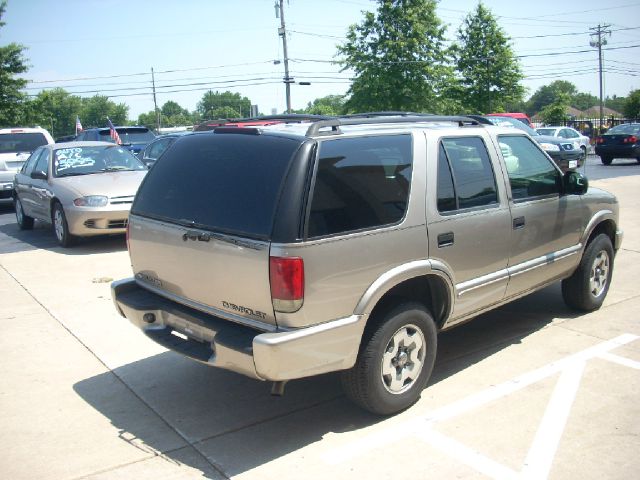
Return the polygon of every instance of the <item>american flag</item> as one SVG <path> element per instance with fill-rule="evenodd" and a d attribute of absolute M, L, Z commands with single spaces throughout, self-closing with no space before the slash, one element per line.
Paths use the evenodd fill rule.
<path fill-rule="evenodd" d="M 83 129 L 83 128 L 79 118 L 79 116 L 77 116 L 76 119 L 75 127 L 76 131 L 76 135 L 84 130 Z"/>
<path fill-rule="evenodd" d="M 123 144 L 122 143 L 117 131 L 113 124 L 109 118 L 107 118 L 108 124 L 108 126 L 110 130 L 110 135 L 113 140 L 119 145 Z"/>

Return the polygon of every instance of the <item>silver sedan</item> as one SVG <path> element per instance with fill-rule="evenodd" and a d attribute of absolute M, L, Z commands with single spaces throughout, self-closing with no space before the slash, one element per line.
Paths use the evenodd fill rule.
<path fill-rule="evenodd" d="M 578 143 L 583 152 L 583 158 L 586 158 L 587 153 L 590 151 L 590 138 L 582 134 L 573 128 L 569 127 L 555 126 L 551 126 L 547 127 L 540 127 L 535 130 L 541 135 L 553 136 L 570 140 Z"/>
<path fill-rule="evenodd" d="M 36 149 L 16 175 L 14 182 L 14 199 L 17 223 L 21 229 L 32 229 L 35 220 L 51 223 L 59 244 L 64 247 L 71 246 L 76 237 L 126 232 L 130 208 L 137 190 L 147 171 L 146 166 L 126 149 L 112 143 L 100 142 L 72 142 L 42 146 Z"/>

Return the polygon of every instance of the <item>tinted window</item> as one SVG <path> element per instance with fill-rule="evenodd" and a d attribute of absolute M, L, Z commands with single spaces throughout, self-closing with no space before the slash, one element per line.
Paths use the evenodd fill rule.
<path fill-rule="evenodd" d="M 505 161 L 511 186 L 513 201 L 551 195 L 558 195 L 560 191 L 561 175 L 544 153 L 528 138 L 521 136 L 499 136 L 500 147 Z"/>
<path fill-rule="evenodd" d="M 46 137 L 41 133 L 8 133 L 6 134 L 0 134 L 0 153 L 8 153 L 33 152 L 37 147 L 48 144 Z"/>
<path fill-rule="evenodd" d="M 48 167 L 49 151 L 47 150 L 43 150 L 38 159 L 33 170 L 34 171 L 44 172 L 44 173 L 48 174 Z"/>
<path fill-rule="evenodd" d="M 382 136 L 325 140 L 320 147 L 315 183 L 308 227 L 308 236 L 315 237 L 335 234 L 397 223 L 402 219 L 406 211 L 412 171 L 412 151 L 410 135 Z"/>
<path fill-rule="evenodd" d="M 147 143 L 152 141 L 156 136 L 146 128 L 139 128 L 131 127 L 133 128 L 120 127 L 116 129 L 123 144 L 128 143 Z M 111 138 L 109 129 L 103 129 L 98 132 L 99 136 L 98 141 L 106 141 L 114 143 L 116 142 Z"/>
<path fill-rule="evenodd" d="M 300 145 L 300 141 L 268 135 L 224 134 L 208 134 L 189 135 L 178 139 L 149 172 L 138 192 L 132 211 L 137 214 L 186 225 L 192 225 L 216 231 L 243 234 L 258 238 L 269 238 L 282 184 L 292 158 Z"/>
<path fill-rule="evenodd" d="M 495 179 L 489 156 L 483 141 L 479 138 L 473 137 L 463 137 L 457 138 L 443 139 L 441 143 L 439 164 L 443 166 L 439 168 L 439 181 L 441 172 L 446 178 L 446 171 L 444 163 L 446 159 L 453 177 L 453 185 L 455 190 L 456 208 L 463 209 L 497 204 L 498 200 Z M 443 193 L 438 192 L 438 196 L 443 198 L 443 205 L 449 205 L 448 209 L 451 209 L 451 201 L 447 199 L 446 189 Z"/>
<path fill-rule="evenodd" d="M 606 133 L 615 134 L 633 134 L 635 135 L 640 134 L 640 125 L 632 124 L 623 124 L 610 128 Z"/>
<path fill-rule="evenodd" d="M 437 201 L 438 211 L 443 212 L 452 211 L 457 209 L 457 203 L 453 181 L 453 179 L 445 150 L 441 143 L 439 150 L 438 165 L 438 174 Z"/>

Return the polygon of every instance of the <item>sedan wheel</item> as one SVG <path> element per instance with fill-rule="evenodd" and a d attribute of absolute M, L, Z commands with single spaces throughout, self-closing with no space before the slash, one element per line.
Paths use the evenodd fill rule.
<path fill-rule="evenodd" d="M 16 196 L 14 201 L 14 205 L 17 223 L 21 230 L 29 230 L 33 228 L 34 224 L 34 220 L 32 217 L 25 215 L 20 199 Z"/>

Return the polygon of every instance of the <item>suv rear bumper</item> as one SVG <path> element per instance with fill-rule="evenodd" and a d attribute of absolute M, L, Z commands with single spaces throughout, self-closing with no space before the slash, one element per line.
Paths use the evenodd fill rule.
<path fill-rule="evenodd" d="M 141 329 L 148 337 L 167 348 L 209 365 L 237 372 L 256 379 L 275 381 L 290 380 L 350 368 L 355 363 L 366 320 L 366 316 L 356 315 L 301 329 L 265 333 L 182 305 L 142 288 L 132 279 L 125 279 L 111 283 L 113 301 L 119 313 Z"/>

